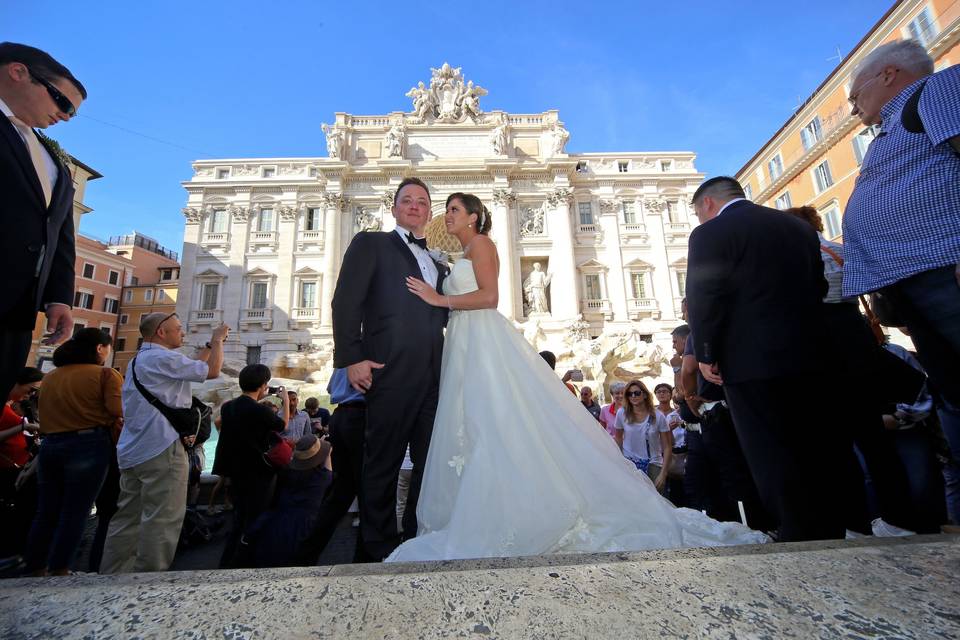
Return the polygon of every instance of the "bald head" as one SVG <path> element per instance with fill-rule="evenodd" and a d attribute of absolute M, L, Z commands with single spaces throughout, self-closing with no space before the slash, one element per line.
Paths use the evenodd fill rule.
<path fill-rule="evenodd" d="M 141 318 L 139 329 L 144 342 L 157 343 L 172 349 L 182 346 L 184 334 L 181 323 L 176 313 L 153 312 L 145 315 Z"/>

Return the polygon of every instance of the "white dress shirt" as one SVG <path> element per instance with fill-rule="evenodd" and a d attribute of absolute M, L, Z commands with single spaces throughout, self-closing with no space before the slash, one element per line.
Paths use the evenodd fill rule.
<path fill-rule="evenodd" d="M 41 142 L 40 146 L 43 153 L 43 160 L 50 178 L 50 191 L 52 193 L 58 178 L 58 166 L 45 147 Z M 0 111 L 2 111 L 5 117 L 9 118 L 15 115 L 4 101 L 0 98 Z M 23 141 L 26 146 L 28 143 L 24 138 L 24 134 L 18 127 L 14 126 L 14 128 Z"/>
<path fill-rule="evenodd" d="M 438 272 L 436 264 L 426 250 L 417 245 L 407 241 L 407 233 L 413 233 L 402 227 L 398 226 L 394 230 L 401 238 L 404 243 L 412 253 L 416 260 L 420 268 L 424 281 L 433 286 L 436 286 L 438 278 Z"/>
<path fill-rule="evenodd" d="M 716 216 L 721 215 L 725 209 L 727 209 L 731 205 L 737 202 L 748 200 L 742 197 L 738 197 L 731 200 L 724 204 L 717 213 Z"/>
<path fill-rule="evenodd" d="M 117 446 L 119 469 L 127 469 L 152 459 L 167 449 L 179 436 L 165 417 L 145 399 L 133 382 L 133 364 L 128 369 L 122 389 L 124 424 Z M 205 382 L 208 372 L 208 365 L 205 361 L 191 359 L 177 351 L 170 350 L 158 344 L 145 343 L 136 356 L 135 367 L 137 380 L 161 402 L 172 408 L 190 408 L 192 401 L 191 382 Z"/>

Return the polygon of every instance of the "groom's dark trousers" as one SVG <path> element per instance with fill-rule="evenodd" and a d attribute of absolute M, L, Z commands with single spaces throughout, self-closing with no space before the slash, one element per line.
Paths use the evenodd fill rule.
<path fill-rule="evenodd" d="M 447 309 L 430 306 L 409 292 L 404 281 L 407 276 L 424 277 L 413 254 L 397 232 L 364 232 L 356 235 L 345 253 L 332 303 L 335 348 L 334 367 L 341 368 L 366 360 L 385 364 L 383 368 L 373 370 L 373 382 L 366 394 L 367 414 L 360 479 L 360 539 L 365 560 L 382 560 L 405 538 L 414 537 L 417 531 L 416 508 L 438 400 L 438 388 L 443 347 L 443 330 L 447 317 Z M 396 513 L 397 478 L 409 443 L 413 468 L 402 532 L 397 530 Z M 438 289 L 446 269 L 436 264 L 439 274 Z"/>

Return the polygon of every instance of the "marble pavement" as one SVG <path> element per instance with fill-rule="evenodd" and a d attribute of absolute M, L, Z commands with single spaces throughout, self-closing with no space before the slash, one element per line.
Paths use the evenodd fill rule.
<path fill-rule="evenodd" d="M 837 638 L 960 638 L 960 536 L 919 536 L 910 538 L 801 543 L 723 548 L 389 565 L 350 565 L 293 569 L 210 571 L 0 581 L 0 638 L 157 638 L 212 639 L 295 638 L 442 638 L 455 637 L 526 638 Z"/>

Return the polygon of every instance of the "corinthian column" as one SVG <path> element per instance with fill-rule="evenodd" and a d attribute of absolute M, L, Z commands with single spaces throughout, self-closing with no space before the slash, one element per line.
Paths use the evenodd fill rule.
<path fill-rule="evenodd" d="M 507 189 L 498 188 L 493 191 L 493 203 L 491 236 L 496 245 L 500 264 L 498 283 L 499 296 L 498 309 L 501 313 L 512 320 L 518 319 L 518 315 L 516 306 L 518 287 L 516 281 L 515 252 L 513 242 L 513 228 L 510 213 L 510 208 L 516 199 L 516 195 Z"/>
<path fill-rule="evenodd" d="M 549 232 L 553 247 L 549 266 L 552 273 L 551 288 L 551 313 L 554 319 L 563 320 L 573 319 L 579 314 L 578 291 L 574 252 L 573 229 L 571 221 L 569 203 L 572 193 L 569 188 L 558 188 L 547 196 L 547 203 L 553 209 L 550 220 Z"/>
<path fill-rule="evenodd" d="M 323 198 L 325 208 L 324 219 L 324 269 L 321 292 L 320 311 L 321 326 L 325 328 L 332 327 L 332 312 L 331 303 L 338 276 L 341 261 L 340 238 L 340 230 L 341 212 L 347 207 L 347 199 L 342 193 L 326 193 Z"/>

